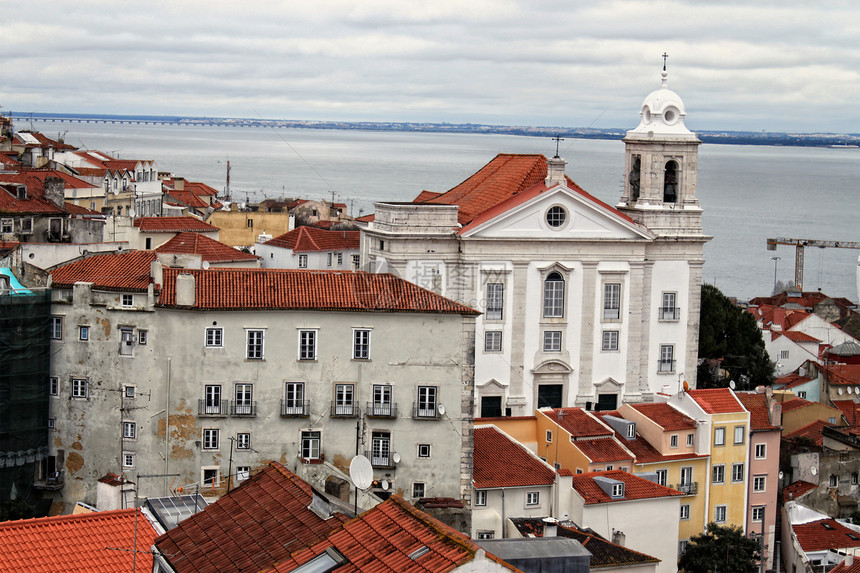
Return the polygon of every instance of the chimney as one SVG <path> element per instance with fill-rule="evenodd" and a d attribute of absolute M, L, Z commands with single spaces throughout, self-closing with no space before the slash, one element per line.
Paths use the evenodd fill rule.
<path fill-rule="evenodd" d="M 61 178 L 50 176 L 44 180 L 44 196 L 46 200 L 51 202 L 61 208 L 64 208 L 64 182 Z"/>
<path fill-rule="evenodd" d="M 557 156 L 556 156 L 548 160 L 547 169 L 547 176 L 545 180 L 546 187 L 551 187 L 558 184 L 564 184 L 565 182 L 564 169 L 567 162 Z"/>
<path fill-rule="evenodd" d="M 154 283 L 160 287 L 163 283 L 163 266 L 160 260 L 156 259 L 157 260 L 152 261 L 150 267 L 150 275 Z"/>
<path fill-rule="evenodd" d="M 195 305 L 196 289 L 196 280 L 194 274 L 178 274 L 176 278 L 176 305 L 189 307 Z"/>
<path fill-rule="evenodd" d="M 543 525 L 543 538 L 557 537 L 557 528 L 558 520 L 552 517 L 547 517 L 542 519 Z"/>
<path fill-rule="evenodd" d="M 184 177 L 174 177 L 174 189 L 178 191 L 180 191 L 184 190 L 184 185 L 185 181 Z"/>
<path fill-rule="evenodd" d="M 844 561 L 846 568 L 849 568 L 853 566 L 854 562 L 854 553 L 849 553 L 851 554 L 847 554 Z"/>

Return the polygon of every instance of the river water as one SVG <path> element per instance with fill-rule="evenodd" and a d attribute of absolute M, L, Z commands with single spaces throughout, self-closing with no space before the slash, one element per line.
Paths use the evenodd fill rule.
<path fill-rule="evenodd" d="M 355 216 L 373 212 L 373 201 L 409 201 L 424 189 L 442 193 L 461 182 L 499 153 L 541 153 L 549 157 L 555 154 L 555 143 L 550 139 L 500 135 L 328 130 L 59 123 L 34 123 L 33 128 L 53 137 L 63 133 L 67 143 L 129 159 L 156 159 L 159 169 L 223 190 L 229 160 L 231 167 L 231 189 L 234 200 L 293 197 L 334 199 L 347 204 Z M 784 237 L 854 242 L 860 241 L 860 149 L 745 146 L 704 144 L 700 147 L 698 195 L 704 211 L 703 230 L 714 238 L 705 248 L 704 279 L 729 295 L 743 299 L 771 294 L 775 269 L 779 280 L 786 282 L 794 277 L 794 247 L 779 247 L 778 252 L 766 251 L 766 237 Z M 621 141 L 568 140 L 561 142 L 560 155 L 568 162 L 566 173 L 589 193 L 613 205 L 620 198 L 625 149 Z M 860 249 L 806 249 L 804 288 L 857 300 L 856 268 Z"/>

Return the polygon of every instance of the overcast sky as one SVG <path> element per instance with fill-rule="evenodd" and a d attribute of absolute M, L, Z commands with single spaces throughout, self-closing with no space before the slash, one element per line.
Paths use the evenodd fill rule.
<path fill-rule="evenodd" d="M 635 128 L 642 99 L 660 84 L 661 53 L 669 53 L 669 85 L 684 98 L 690 129 L 860 133 L 860 2 L 792 0 L 630 1 L 600 0 L 372 0 L 265 1 L 179 0 L 145 2 L 32 0 L 4 6 L 0 22 L 0 105 L 3 111 L 63 112 L 367 121 L 466 122 L 513 125 Z"/>

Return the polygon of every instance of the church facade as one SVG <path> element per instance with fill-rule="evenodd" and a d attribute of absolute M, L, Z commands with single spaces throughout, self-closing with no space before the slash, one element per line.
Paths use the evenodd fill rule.
<path fill-rule="evenodd" d="M 684 126 L 685 110 L 681 98 L 667 86 L 665 69 L 661 87 L 647 96 L 640 110 L 641 124 L 625 135 L 625 186 L 617 206 L 612 207 L 591 196 L 564 173 L 566 162 L 558 156 L 500 154 L 461 184 L 445 193 L 422 192 L 412 203 L 377 203 L 374 218 L 362 231 L 361 260 L 375 269 L 390 272 L 484 312 L 477 320 L 475 368 L 476 417 L 531 415 L 535 408 L 577 406 L 600 410 L 613 409 L 623 402 L 651 401 L 656 392 L 677 392 L 686 380 L 695 381 L 704 243 L 710 238 L 703 234 L 696 185 L 698 138 Z"/>

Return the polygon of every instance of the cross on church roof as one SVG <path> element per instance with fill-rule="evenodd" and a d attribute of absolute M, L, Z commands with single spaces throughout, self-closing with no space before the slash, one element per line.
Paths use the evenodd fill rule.
<path fill-rule="evenodd" d="M 663 62 L 663 71 L 666 71 L 667 67 L 666 65 L 668 57 L 668 55 L 665 51 L 663 55 L 662 54 Z"/>
<path fill-rule="evenodd" d="M 556 153 L 554 157 L 559 159 L 559 145 L 560 141 L 564 141 L 564 139 L 559 136 L 555 136 L 557 137 L 552 138 L 552 140 L 556 141 Z"/>

